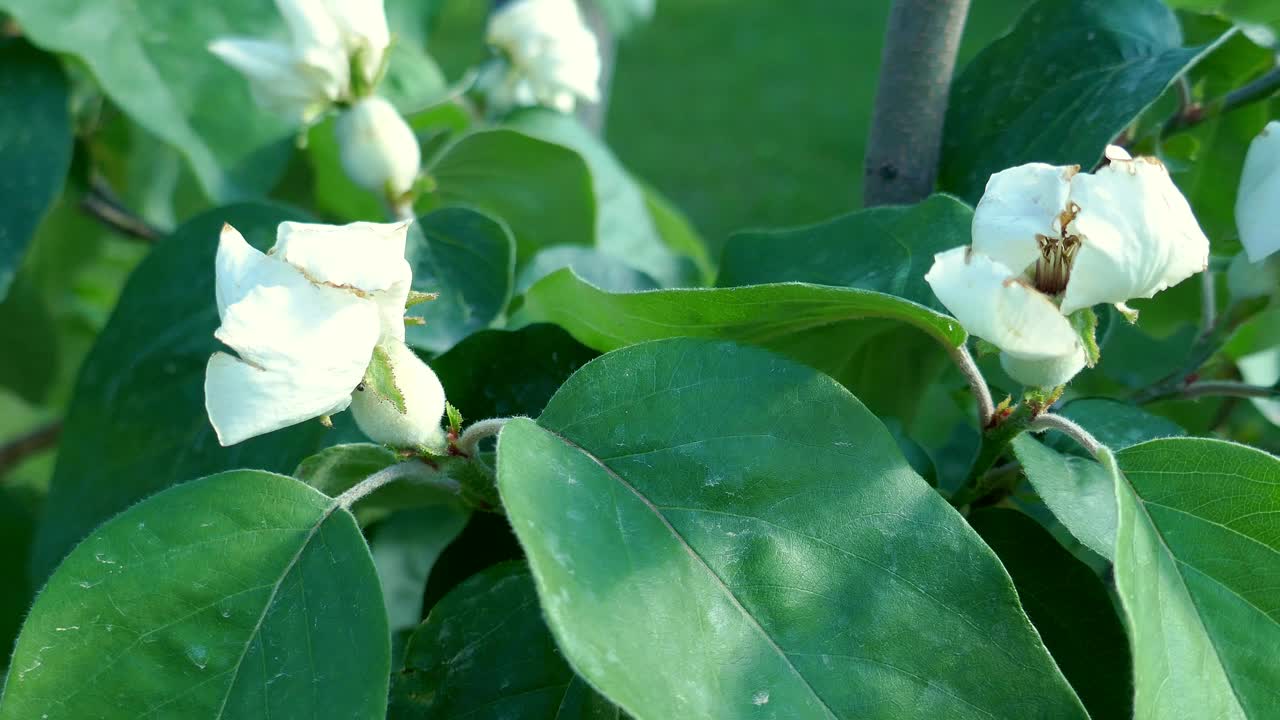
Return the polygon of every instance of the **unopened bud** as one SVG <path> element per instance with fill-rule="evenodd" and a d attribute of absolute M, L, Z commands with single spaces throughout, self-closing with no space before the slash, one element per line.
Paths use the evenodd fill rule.
<path fill-rule="evenodd" d="M 389 199 L 397 199 L 411 189 L 420 171 L 421 151 L 413 131 L 390 103 L 379 96 L 370 96 L 360 100 L 338 117 L 335 128 L 342 165 L 351 179 L 361 186 Z"/>
<path fill-rule="evenodd" d="M 447 445 L 441 422 L 445 409 L 445 392 L 435 372 L 403 343 L 395 340 L 384 340 L 379 350 L 390 376 L 390 385 L 365 382 L 353 394 L 350 408 L 359 429 L 373 441 L 398 448 L 410 448 L 442 453 Z M 388 397 L 379 387 L 386 387 L 399 397 Z"/>

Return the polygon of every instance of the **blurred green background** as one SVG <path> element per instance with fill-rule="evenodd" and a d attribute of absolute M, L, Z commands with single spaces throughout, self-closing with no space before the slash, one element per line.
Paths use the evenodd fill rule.
<path fill-rule="evenodd" d="M 738 229 L 806 224 L 854 209 L 861 204 L 863 156 L 890 0 L 657 0 L 655 18 L 621 40 L 608 117 L 607 139 L 620 158 L 636 174 L 665 193 L 690 216 L 716 255 L 727 236 Z M 453 79 L 486 54 L 481 42 L 487 0 L 452 0 L 442 3 L 430 40 L 430 49 Z M 958 67 L 1011 25 L 1030 0 L 973 0 Z"/>

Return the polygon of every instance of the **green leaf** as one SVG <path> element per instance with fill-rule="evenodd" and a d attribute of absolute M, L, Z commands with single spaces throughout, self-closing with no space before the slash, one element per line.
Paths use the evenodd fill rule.
<path fill-rule="evenodd" d="M 331 116 L 307 129 L 306 151 L 310 172 L 315 206 L 318 211 L 329 215 L 340 221 L 364 221 L 381 222 L 387 214 L 385 202 L 375 194 L 357 184 L 349 178 L 342 165 L 335 127 L 336 118 Z"/>
<path fill-rule="evenodd" d="M 1169 5 L 1176 8 L 1183 8 L 1199 12 L 1216 12 L 1238 20 L 1275 26 L 1280 25 L 1280 7 L 1270 0 L 1168 0 Z"/>
<path fill-rule="evenodd" d="M 579 153 L 590 169 L 597 210 L 594 245 L 601 251 L 656 279 L 664 286 L 683 286 L 695 283 L 697 271 L 692 261 L 678 256 L 665 245 L 649 210 L 644 191 L 600 138 L 583 127 L 574 116 L 542 108 L 529 108 L 512 113 L 506 120 L 507 124 L 534 137 L 565 146 Z"/>
<path fill-rule="evenodd" d="M 1175 14 L 1157 0 L 1040 0 L 1027 10 L 1010 33 L 985 48 L 958 76 L 952 88 L 948 110 L 939 183 L 942 188 L 973 202 L 979 198 L 991 173 L 1032 161 L 1091 168 L 1101 159 L 1104 148 L 1170 85 L 1173 79 L 1198 57 L 1204 48 L 1184 48 Z"/>
<path fill-rule="evenodd" d="M 0 105 L 6 109 L 0 116 L 0 164 L 5 170 L 0 176 L 0 301 L 4 298 L 38 224 L 60 192 L 70 166 L 72 138 L 67 81 L 56 60 L 19 40 L 0 41 Z"/>
<path fill-rule="evenodd" d="M 912 471 L 879 421 L 847 391 L 815 371 L 756 348 L 683 338 L 618 350 L 587 365 L 563 386 L 538 420 L 513 419 L 499 437 L 498 476 L 506 511 L 528 555 L 544 611 L 562 650 L 584 678 L 638 717 L 900 717 L 1086 717 L 1017 603 L 1012 584 L 993 554 L 952 508 Z"/>
<path fill-rule="evenodd" d="M 1135 717 L 1139 720 L 1162 718 L 1272 718 L 1280 685 L 1280 666 L 1275 661 L 1275 648 L 1280 646 L 1280 612 L 1275 608 L 1275 588 L 1280 587 L 1280 547 L 1273 520 L 1280 512 L 1280 461 L 1262 451 L 1221 441 L 1196 438 L 1177 438 L 1150 441 L 1119 452 L 1117 457 L 1124 479 L 1117 484 L 1119 523 L 1115 557 L 1115 585 L 1128 616 L 1135 666 Z"/>
<path fill-rule="evenodd" d="M 667 246 L 691 259 L 698 270 L 700 284 L 709 284 L 715 275 L 715 265 L 711 258 L 706 242 L 686 216 L 667 198 L 655 189 L 637 180 L 642 186 L 647 207 L 659 235 Z"/>
<path fill-rule="evenodd" d="M 278 717 L 378 718 L 384 714 L 390 660 L 389 636 L 373 564 L 353 517 L 329 498 L 292 479 L 264 472 L 244 470 L 224 473 L 175 487 L 132 507 L 95 531 L 67 557 L 38 597 L 20 635 L 6 683 L 0 720 L 95 718 L 129 720 L 143 716 L 224 719 Z"/>
<path fill-rule="evenodd" d="M 1080 425 L 1104 445 L 1116 451 L 1157 438 L 1187 435 L 1186 431 L 1171 420 L 1148 412 L 1127 403 L 1107 398 L 1080 398 L 1066 403 L 1056 412 Z M 1048 445 L 1060 451 L 1086 456 L 1086 452 L 1064 435 L 1055 432 L 1048 434 Z"/>
<path fill-rule="evenodd" d="M 1069 553 L 1035 520 L 1015 510 L 988 508 L 975 512 L 969 519 L 970 524 L 995 552 L 1012 578 L 1024 609 L 1060 668 L 1077 692 L 1093 720 L 1131 720 L 1132 710 L 1130 655 L 1125 630 L 1104 584 L 1092 570 Z"/>
<path fill-rule="evenodd" d="M 46 511 L 36 539 L 32 567 L 33 578 L 40 583 L 72 545 L 104 520 L 141 499 L 175 483 L 229 469 L 250 466 L 284 473 L 321 447 L 341 440 L 342 432 L 326 431 L 318 422 L 306 423 L 229 447 L 220 447 L 205 412 L 203 384 L 207 359 L 220 345 L 211 335 L 219 323 L 214 296 L 214 256 L 222 223 L 229 222 L 260 250 L 272 245 L 279 221 L 304 219 L 293 213 L 263 206 L 243 205 L 216 209 L 194 219 L 157 244 L 130 278 L 115 311 L 83 365 L 68 413 Z"/>
<path fill-rule="evenodd" d="M 559 651 L 541 613 L 532 579 L 525 563 L 509 562 L 492 567 L 466 580 L 442 599 L 411 637 L 407 650 L 405 671 L 393 679 L 389 720 L 424 720 L 472 717 L 482 720 L 504 718 L 515 720 L 602 720 L 620 717 L 620 711 L 576 676 Z"/>
<path fill-rule="evenodd" d="M 792 229 L 740 233 L 730 238 L 725 248 L 717 286 L 728 287 L 792 281 L 871 290 L 899 297 L 945 312 L 924 279 L 937 253 L 969 243 L 973 212 L 967 205 L 948 195 L 934 195 L 913 206 L 866 208 L 816 225 Z"/>
<path fill-rule="evenodd" d="M 390 357 L 387 350 L 378 345 L 374 350 L 362 382 L 362 388 L 356 388 L 376 394 L 388 400 L 396 410 L 402 414 L 406 413 L 406 406 L 403 394 L 396 382 L 394 369 L 391 365 Z"/>
<path fill-rule="evenodd" d="M 566 269 L 538 281 L 527 293 L 521 317 L 524 322 L 548 321 L 559 324 L 586 346 L 607 351 L 650 340 L 684 336 L 727 339 L 761 345 L 824 371 L 854 391 L 875 411 L 910 420 L 919 399 L 917 389 L 883 381 L 888 373 L 905 377 L 932 378 L 947 360 L 934 341 L 959 346 L 966 334 L 956 320 L 907 300 L 868 290 L 790 283 L 711 289 L 676 289 L 634 293 L 607 293 L 579 279 Z"/>
<path fill-rule="evenodd" d="M 438 293 L 439 297 L 413 313 L 425 319 L 426 325 L 407 327 L 406 341 L 416 348 L 436 353 L 443 352 L 467 336 L 492 324 L 504 311 L 512 293 L 515 256 L 514 242 L 506 227 L 491 217 L 467 208 L 446 208 L 426 214 L 411 226 L 406 254 L 412 268 L 414 290 Z"/>
<path fill-rule="evenodd" d="M 509 227 L 516 240 L 517 259 L 522 265 L 542 247 L 564 243 L 592 245 L 596 214 L 591 175 L 583 158 L 569 149 L 507 128 L 470 133 L 450 146 L 428 171 L 438 182 L 438 202 L 474 206 L 499 218 Z M 429 207 L 434 195 L 425 201 Z"/>
<path fill-rule="evenodd" d="M 447 390 L 451 403 L 473 420 L 520 415 L 534 416 L 540 413 L 557 389 L 579 368 L 599 354 L 575 340 L 561 328 L 547 324 L 536 324 L 513 331 L 487 330 L 471 336 L 430 363 Z"/>
<path fill-rule="evenodd" d="M 395 512 L 375 528 L 371 543 L 372 556 L 381 585 L 390 628 L 393 633 L 416 627 L 422 619 L 424 590 L 432 568 L 440 554 L 460 534 L 471 513 L 456 503 L 445 503 L 432 506 Z"/>
<path fill-rule="evenodd" d="M 0 387 L 7 388 L 29 403 L 38 404 L 44 401 L 59 375 L 59 337 L 55 317 L 48 303 L 25 271 L 14 278 L 8 293 L 0 303 L 0 347 L 6 348 L 0 355 Z"/>

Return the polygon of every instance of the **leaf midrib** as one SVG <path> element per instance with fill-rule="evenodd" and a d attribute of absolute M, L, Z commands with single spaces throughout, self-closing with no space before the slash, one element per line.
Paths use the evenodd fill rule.
<path fill-rule="evenodd" d="M 540 430 L 546 432 L 581 454 L 604 471 L 607 475 L 632 494 L 644 504 L 695 562 L 720 589 L 738 611 L 759 634 L 832 720 L 839 720 L 837 715 L 793 663 L 788 655 L 745 607 L 721 577 L 716 573 L 666 517 L 655 504 L 624 478 L 589 451 L 571 440 L 548 428 L 538 426 Z"/>

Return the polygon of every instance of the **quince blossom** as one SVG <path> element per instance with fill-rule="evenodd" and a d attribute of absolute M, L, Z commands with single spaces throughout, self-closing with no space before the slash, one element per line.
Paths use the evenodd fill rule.
<path fill-rule="evenodd" d="M 493 13 L 488 25 L 487 42 L 505 53 L 511 66 L 507 74 L 491 92 L 491 100 L 497 107 L 543 105 L 565 112 L 572 112 L 577 98 L 598 103 L 601 66 L 596 38 L 586 25 L 574 0 L 514 0 Z"/>
<path fill-rule="evenodd" d="M 214 336 L 237 353 L 214 352 L 208 363 L 205 383 L 206 409 L 221 444 L 226 446 L 303 421 L 336 413 L 353 404 L 353 395 L 362 396 L 355 406 L 357 424 L 374 440 L 391 445 L 436 450 L 445 445 L 440 423 L 444 410 L 444 391 L 434 373 L 404 345 L 404 311 L 410 291 L 411 270 L 404 256 L 408 223 L 387 224 L 361 223 L 333 226 L 286 222 L 279 225 L 276 245 L 266 254 L 254 249 L 230 224 L 223 227 L 216 259 L 216 298 L 221 324 Z M 381 401 L 362 383 L 377 348 L 381 349 L 404 401 L 404 411 Z"/>
<path fill-rule="evenodd" d="M 1251 143 L 1244 163 L 1235 210 L 1236 221 L 1242 243 L 1250 262 L 1259 262 L 1280 249 L 1280 121 L 1271 121 Z"/>
<path fill-rule="evenodd" d="M 1078 166 L 1061 167 L 1033 162 L 993 174 L 975 211 L 971 245 L 939 253 L 926 277 L 938 298 L 969 332 L 1000 348 L 1003 368 L 1016 380 L 1030 386 L 1052 387 L 1066 382 L 1090 362 L 1084 341 L 1068 316 L 1099 303 L 1113 303 L 1130 313 L 1122 304 L 1132 298 L 1146 298 L 1207 268 L 1208 242 L 1184 197 L 1178 192 L 1164 166 L 1155 158 L 1131 158 L 1121 147 L 1107 147 L 1107 164 L 1094 173 L 1081 173 Z"/>
<path fill-rule="evenodd" d="M 238 37 L 219 38 L 210 44 L 209 50 L 250 79 L 255 98 L 265 107 L 310 122 L 332 104 L 363 94 L 354 85 L 367 89 L 372 88 L 381 72 L 390 37 L 382 0 L 276 0 L 276 4 L 291 33 L 290 44 Z"/>
<path fill-rule="evenodd" d="M 398 198 L 411 191 L 419 173 L 421 164 L 421 152 L 419 144 L 411 128 L 389 102 L 379 96 L 370 96 L 360 100 L 338 116 L 335 126 L 341 160 L 344 170 L 355 183 L 383 197 Z"/>

